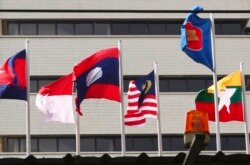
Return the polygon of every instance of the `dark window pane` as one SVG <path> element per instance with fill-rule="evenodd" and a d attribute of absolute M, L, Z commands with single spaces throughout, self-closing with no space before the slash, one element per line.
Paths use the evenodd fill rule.
<path fill-rule="evenodd" d="M 184 141 L 183 137 L 179 137 L 176 136 L 172 137 L 171 144 L 173 150 L 176 151 L 181 151 L 186 150 L 185 146 L 184 145 Z"/>
<path fill-rule="evenodd" d="M 171 138 L 169 137 L 163 137 L 162 139 L 163 145 L 162 143 L 163 147 L 163 151 L 169 151 L 173 150 L 171 147 Z"/>
<path fill-rule="evenodd" d="M 157 35 L 167 34 L 166 33 L 166 28 L 165 24 L 161 23 L 150 23 L 148 29 L 148 34 Z"/>
<path fill-rule="evenodd" d="M 157 149 L 154 147 L 156 147 L 153 142 L 153 138 L 147 137 L 135 137 L 133 140 L 133 142 L 132 147 L 133 145 L 132 151 L 153 151 Z"/>
<path fill-rule="evenodd" d="M 40 139 L 39 140 L 39 152 L 56 152 L 57 150 L 57 140 L 54 138 L 42 138 Z"/>
<path fill-rule="evenodd" d="M 188 91 L 191 92 L 198 92 L 200 90 L 205 88 L 206 87 L 206 83 L 205 80 L 193 79 L 189 79 L 191 80 L 187 80 L 188 84 Z"/>
<path fill-rule="evenodd" d="M 110 34 L 110 24 L 104 23 L 95 23 L 94 26 L 94 34 L 99 35 L 106 35 Z"/>
<path fill-rule="evenodd" d="M 147 24 L 145 23 L 131 23 L 130 28 L 130 30 L 131 34 L 136 35 L 143 35 L 147 34 Z"/>
<path fill-rule="evenodd" d="M 75 143 L 75 139 L 71 138 L 59 138 L 58 142 L 58 146 L 59 150 L 57 151 L 62 152 L 68 152 L 73 151 L 71 152 L 75 151 L 76 146 Z"/>
<path fill-rule="evenodd" d="M 172 79 L 170 80 L 169 81 L 169 88 L 171 92 L 183 92 L 188 91 L 187 88 L 187 81 L 179 79 Z"/>
<path fill-rule="evenodd" d="M 93 34 L 93 24 L 91 23 L 83 23 L 79 24 L 75 24 L 75 34 L 78 35 L 89 35 Z"/>
<path fill-rule="evenodd" d="M 169 84 L 168 80 L 164 79 L 160 79 L 159 83 L 160 91 L 163 92 L 169 92 L 169 85 L 168 82 Z"/>
<path fill-rule="evenodd" d="M 81 138 L 80 145 L 80 150 L 83 151 L 95 151 L 95 139 L 93 138 Z"/>
<path fill-rule="evenodd" d="M 225 23 L 221 24 L 221 26 L 222 34 L 227 35 L 238 35 L 242 34 L 242 30 L 241 25 L 240 23 Z"/>
<path fill-rule="evenodd" d="M 169 23 L 171 24 L 167 24 L 167 34 L 170 35 L 180 35 L 181 33 L 180 29 L 182 24 L 180 23 Z"/>
<path fill-rule="evenodd" d="M 51 23 L 39 23 L 38 26 L 38 35 L 56 35 L 56 28 L 55 24 Z"/>
<path fill-rule="evenodd" d="M 74 31 L 73 24 L 59 23 L 61 24 L 57 24 L 57 35 L 74 35 Z"/>
<path fill-rule="evenodd" d="M 230 137 L 229 135 L 228 140 L 228 150 L 245 150 L 245 137 L 239 136 L 234 136 Z"/>
<path fill-rule="evenodd" d="M 125 35 L 129 34 L 129 27 L 128 23 L 113 23 L 112 26 L 112 34 L 115 35 Z"/>
<path fill-rule="evenodd" d="M 217 23 L 215 23 L 215 34 L 217 35 L 221 35 L 222 34 L 221 29 L 221 24 Z"/>
<path fill-rule="evenodd" d="M 38 90 L 38 80 L 31 80 L 30 83 L 30 92 L 33 93 L 37 92 Z"/>
<path fill-rule="evenodd" d="M 31 151 L 33 152 L 37 152 L 38 150 L 37 146 L 38 142 L 37 138 L 31 138 Z M 20 141 L 20 152 L 26 152 L 26 139 L 25 138 L 21 138 Z"/>
<path fill-rule="evenodd" d="M 206 145 L 205 150 L 216 150 L 216 137 L 214 136 L 210 136 L 209 143 Z"/>
<path fill-rule="evenodd" d="M 113 151 L 114 149 L 113 143 L 113 139 L 111 138 L 97 138 L 96 141 L 96 145 L 97 151 Z"/>
<path fill-rule="evenodd" d="M 7 151 L 10 152 L 19 152 L 19 139 L 17 138 L 8 138 L 7 141 Z"/>
<path fill-rule="evenodd" d="M 9 23 L 8 26 L 8 35 L 19 35 L 19 24 L 17 23 Z"/>
<path fill-rule="evenodd" d="M 20 26 L 20 34 L 23 35 L 37 35 L 37 29 L 35 28 L 37 28 L 35 23 L 21 23 Z"/>
<path fill-rule="evenodd" d="M 121 137 L 115 137 L 114 140 L 114 151 L 121 151 Z"/>

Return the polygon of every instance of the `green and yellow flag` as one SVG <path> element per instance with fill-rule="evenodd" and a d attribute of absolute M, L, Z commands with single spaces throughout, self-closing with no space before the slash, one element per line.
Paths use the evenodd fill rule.
<path fill-rule="evenodd" d="M 219 113 L 219 118 L 221 122 L 236 121 L 244 121 L 243 115 L 242 96 L 241 74 L 241 72 L 239 71 L 235 71 L 217 82 L 218 90 L 219 103 L 218 107 Z M 207 89 L 201 90 L 197 96 L 195 100 L 196 105 L 196 109 L 204 111 L 208 113 L 209 120 L 214 121 L 215 121 L 214 97 L 214 86 L 212 86 Z"/>

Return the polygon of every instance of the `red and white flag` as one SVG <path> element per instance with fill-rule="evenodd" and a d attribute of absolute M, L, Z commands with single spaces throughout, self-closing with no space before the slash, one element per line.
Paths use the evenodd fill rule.
<path fill-rule="evenodd" d="M 129 85 L 129 89 L 127 94 L 128 100 L 128 104 L 127 111 L 124 117 L 125 125 L 128 126 L 141 126 L 145 125 L 146 121 L 146 118 L 157 118 L 157 103 L 154 86 L 154 80 L 151 75 L 152 74 L 148 74 L 143 80 L 134 81 L 130 81 Z M 141 90 L 140 91 L 136 85 L 136 83 L 141 86 Z"/>
<path fill-rule="evenodd" d="M 72 76 L 73 74 L 71 73 L 55 81 L 48 85 L 42 87 L 39 91 L 36 98 L 36 105 L 37 107 L 42 113 L 46 122 L 57 121 L 65 123 L 75 123 L 73 109 L 72 98 L 73 100 L 72 91 L 73 84 L 72 80 Z"/>

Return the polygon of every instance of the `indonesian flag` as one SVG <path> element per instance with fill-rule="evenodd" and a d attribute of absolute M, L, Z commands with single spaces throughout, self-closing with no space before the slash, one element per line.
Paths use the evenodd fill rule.
<path fill-rule="evenodd" d="M 73 85 L 72 80 L 72 76 L 73 74 L 71 73 L 59 79 L 48 85 L 42 87 L 39 91 L 36 98 L 36 105 L 37 107 L 42 113 L 46 122 L 56 121 L 64 123 L 75 123 L 72 102 L 73 97 L 72 96 L 72 90 Z"/>
<path fill-rule="evenodd" d="M 155 93 L 155 89 L 154 72 L 151 72 L 151 73 L 135 81 L 130 81 L 129 88 L 129 90 L 127 94 L 128 100 L 128 104 L 127 111 L 124 117 L 126 127 L 127 126 L 144 126 L 146 122 L 146 118 L 157 118 L 157 102 Z"/>
<path fill-rule="evenodd" d="M 219 119 L 221 122 L 236 121 L 244 121 L 243 115 L 242 96 L 241 77 L 241 73 L 240 71 L 236 71 L 221 79 L 217 84 L 218 88 L 219 106 L 218 104 L 219 115 Z M 214 99 L 214 86 L 212 86 L 207 89 L 203 90 L 200 91 L 195 100 L 196 104 L 196 109 L 204 111 L 208 113 L 209 120 L 214 121 L 215 121 Z"/>

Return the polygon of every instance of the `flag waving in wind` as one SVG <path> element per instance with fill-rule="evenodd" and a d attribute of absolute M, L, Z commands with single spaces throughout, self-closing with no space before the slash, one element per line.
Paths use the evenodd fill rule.
<path fill-rule="evenodd" d="M 72 104 L 73 99 L 72 94 L 73 89 L 72 76 L 73 74 L 71 73 L 53 82 L 52 83 L 42 87 L 39 91 L 36 98 L 36 105 L 37 107 L 42 113 L 46 122 L 55 121 L 57 121 L 65 123 L 75 123 L 74 118 L 74 116 Z"/>
<path fill-rule="evenodd" d="M 125 119 L 125 125 L 130 126 L 141 126 L 145 125 L 146 119 L 148 117 L 153 118 L 157 118 L 157 103 L 155 90 L 154 71 L 151 72 L 151 73 L 135 81 L 130 81 L 128 94 L 128 103 L 127 112 L 124 117 Z"/>
<path fill-rule="evenodd" d="M 219 118 L 221 122 L 226 122 L 235 120 L 238 121 L 243 121 L 243 112 L 242 97 L 241 90 L 242 92 L 241 81 L 241 73 L 240 71 L 236 71 L 220 80 L 217 84 L 219 92 L 218 91 L 219 103 L 219 109 L 218 107 L 219 113 Z M 200 110 L 205 111 L 208 113 L 209 120 L 214 121 L 215 121 L 214 99 L 214 86 L 212 86 L 208 88 L 208 89 L 200 91 L 195 100 L 196 104 L 196 109 Z"/>
<path fill-rule="evenodd" d="M 192 8 L 192 13 L 189 13 L 184 22 L 181 28 L 181 49 L 191 58 L 198 63 L 200 63 L 208 67 L 209 69 L 213 71 L 212 53 L 211 40 L 211 21 L 208 19 L 202 19 L 197 16 L 197 14 L 203 10 L 200 6 L 196 6 Z"/>
<path fill-rule="evenodd" d="M 77 110 L 81 116 L 80 107 L 81 102 L 85 99 L 89 99 L 93 98 L 100 99 L 102 98 L 120 102 L 119 76 L 119 57 L 117 48 L 108 48 L 110 49 L 105 49 L 98 52 L 85 59 L 75 66 L 73 70 L 74 74 L 74 79 L 76 87 L 77 92 L 76 103 Z"/>
<path fill-rule="evenodd" d="M 25 50 L 22 50 L 11 57 L 4 62 L 0 67 L 0 99 L 11 99 L 26 100 L 27 98 L 26 76 L 26 54 Z"/>

